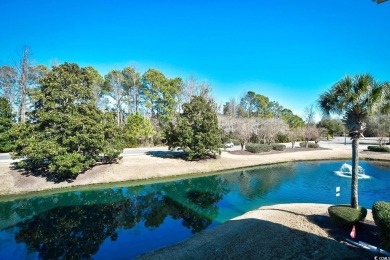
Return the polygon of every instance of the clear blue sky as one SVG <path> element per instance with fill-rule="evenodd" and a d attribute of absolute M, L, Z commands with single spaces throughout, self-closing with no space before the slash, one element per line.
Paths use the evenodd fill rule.
<path fill-rule="evenodd" d="M 48 0 L 0 0 L 0 65 L 12 62 L 25 44 L 31 48 L 33 61 L 49 66 L 53 60 L 60 62 L 76 62 L 83 66 L 91 65 L 98 69 L 102 75 L 113 69 L 121 69 L 129 65 L 135 65 L 143 72 L 152 67 L 160 70 L 169 77 L 180 76 L 184 79 L 193 73 L 199 80 L 206 80 L 213 86 L 215 98 L 221 102 L 234 97 L 239 98 L 244 92 L 251 90 L 264 95 L 301 115 L 305 107 L 315 102 L 319 95 L 347 74 L 370 72 L 381 81 L 390 80 L 390 1 L 379 5 L 369 0 L 309 0 L 247 1 L 167 0 L 163 1 L 75 0 L 60 1 Z"/>

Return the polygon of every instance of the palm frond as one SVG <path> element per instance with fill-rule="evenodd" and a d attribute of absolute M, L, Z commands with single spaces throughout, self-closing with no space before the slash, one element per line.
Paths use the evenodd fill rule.
<path fill-rule="evenodd" d="M 365 128 L 365 122 L 369 114 L 373 113 L 380 109 L 384 111 L 390 112 L 390 83 L 380 83 L 373 78 L 370 74 L 362 74 L 351 77 L 347 75 L 341 80 L 332 86 L 331 89 L 322 94 L 318 101 L 319 108 L 328 115 L 331 113 L 344 114 L 344 118 L 347 126 L 350 131 L 359 132 L 361 133 Z"/>

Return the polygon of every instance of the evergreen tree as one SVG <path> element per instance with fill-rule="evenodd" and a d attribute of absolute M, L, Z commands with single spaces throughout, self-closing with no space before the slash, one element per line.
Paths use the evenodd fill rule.
<path fill-rule="evenodd" d="M 207 158 L 209 156 L 215 156 L 220 153 L 221 142 L 220 137 L 220 131 L 218 127 L 217 116 L 209 102 L 208 102 L 203 98 L 199 96 L 194 96 L 190 102 L 183 105 L 183 112 L 178 117 L 176 127 L 172 122 L 166 131 L 167 142 L 170 147 L 181 147 L 184 151 L 189 153 L 188 159 L 190 160 Z"/>
<path fill-rule="evenodd" d="M 13 124 L 12 117 L 13 119 L 12 109 L 10 104 L 6 98 L 2 97 L 0 97 L 0 152 L 10 152 L 13 146 L 12 140 L 10 134 L 10 130 Z"/>
<path fill-rule="evenodd" d="M 146 72 L 145 72 L 142 78 L 143 85 L 142 88 L 142 93 L 144 97 L 145 103 L 146 108 L 150 109 L 152 119 L 157 119 L 160 125 L 163 126 L 170 120 L 174 117 L 176 107 L 179 101 L 179 96 L 181 92 L 182 88 L 182 79 L 180 78 L 169 79 L 165 77 L 165 75 L 159 71 L 154 69 L 150 69 Z"/>
<path fill-rule="evenodd" d="M 141 143 L 146 141 L 150 138 L 155 134 L 156 134 L 156 131 L 154 131 L 153 127 L 149 118 L 147 118 L 143 117 L 140 113 L 136 112 L 135 114 L 131 115 L 127 118 L 126 129 L 126 136 L 128 143 L 129 147 L 136 147 L 140 145 Z"/>
<path fill-rule="evenodd" d="M 14 158 L 25 158 L 17 165 L 26 169 L 47 171 L 57 177 L 65 177 L 74 176 L 103 159 L 106 162 L 111 162 L 116 160 L 123 149 L 122 132 L 116 124 L 113 114 L 105 114 L 96 107 L 93 89 L 93 79 L 87 69 L 81 68 L 76 64 L 65 63 L 52 69 L 40 82 L 40 88 L 32 94 L 35 101 L 35 109 L 28 116 L 28 121 L 15 128 L 13 132 L 17 138 Z"/>

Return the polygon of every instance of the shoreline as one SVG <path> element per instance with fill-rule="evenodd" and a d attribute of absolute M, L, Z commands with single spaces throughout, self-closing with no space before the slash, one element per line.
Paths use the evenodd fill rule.
<path fill-rule="evenodd" d="M 42 193 L 54 193 L 76 189 L 82 189 L 97 188 L 103 186 L 111 186 L 124 184 L 129 185 L 150 182 L 166 181 L 170 179 L 188 178 L 206 175 L 219 174 L 225 171 L 232 171 L 246 168 L 283 163 L 306 161 L 335 160 L 351 160 L 351 146 L 338 143 L 330 143 L 322 142 L 320 146 L 327 149 L 319 150 L 311 150 L 265 154 L 237 155 L 223 150 L 219 159 L 210 159 L 203 161 L 194 162 L 172 157 L 171 152 L 167 151 L 152 152 L 148 154 L 125 155 L 118 163 L 96 166 L 79 175 L 75 180 L 57 183 L 49 180 L 41 176 L 35 176 L 11 169 L 7 166 L 0 167 L 0 199 L 5 199 L 13 197 L 26 196 Z M 390 161 L 390 154 L 369 152 L 360 152 L 366 148 L 363 144 L 360 148 L 359 160 L 363 160 Z"/>
<path fill-rule="evenodd" d="M 374 254 L 345 242 L 345 238 L 349 237 L 349 231 L 335 226 L 330 219 L 327 210 L 330 204 L 298 203 L 291 204 L 279 204 L 268 206 L 264 206 L 227 221 L 216 227 L 196 234 L 189 238 L 176 244 L 158 249 L 138 256 L 137 259 L 242 259 L 272 259 L 277 258 L 308 259 L 340 259 L 349 258 L 364 259 L 373 258 Z M 375 228 L 371 210 L 369 210 L 366 219 L 358 228 L 358 235 L 368 242 L 371 230 Z"/>

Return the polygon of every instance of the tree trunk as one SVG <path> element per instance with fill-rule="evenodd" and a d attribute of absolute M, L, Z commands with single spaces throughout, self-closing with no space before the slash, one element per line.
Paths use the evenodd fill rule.
<path fill-rule="evenodd" d="M 358 207 L 358 172 L 359 152 L 358 150 L 359 146 L 359 138 L 357 137 L 353 137 L 352 146 L 352 174 L 351 193 L 351 207 L 356 208 Z"/>
<path fill-rule="evenodd" d="M 117 101 L 117 123 L 119 127 L 121 121 L 120 114 L 120 110 L 119 101 Z"/>
<path fill-rule="evenodd" d="M 138 111 L 138 87 L 136 86 L 132 87 L 134 88 L 134 97 L 135 113 L 139 112 Z"/>
<path fill-rule="evenodd" d="M 129 88 L 128 93 L 128 116 L 132 114 L 131 107 L 131 93 L 132 95 L 131 90 L 131 88 Z"/>
<path fill-rule="evenodd" d="M 26 121 L 26 104 L 27 88 L 28 74 L 29 66 L 28 62 L 29 50 L 28 48 L 25 48 L 23 54 L 22 60 L 20 66 L 20 77 L 19 81 L 20 87 L 20 95 L 19 116 L 19 121 L 23 123 L 24 122 Z"/>

